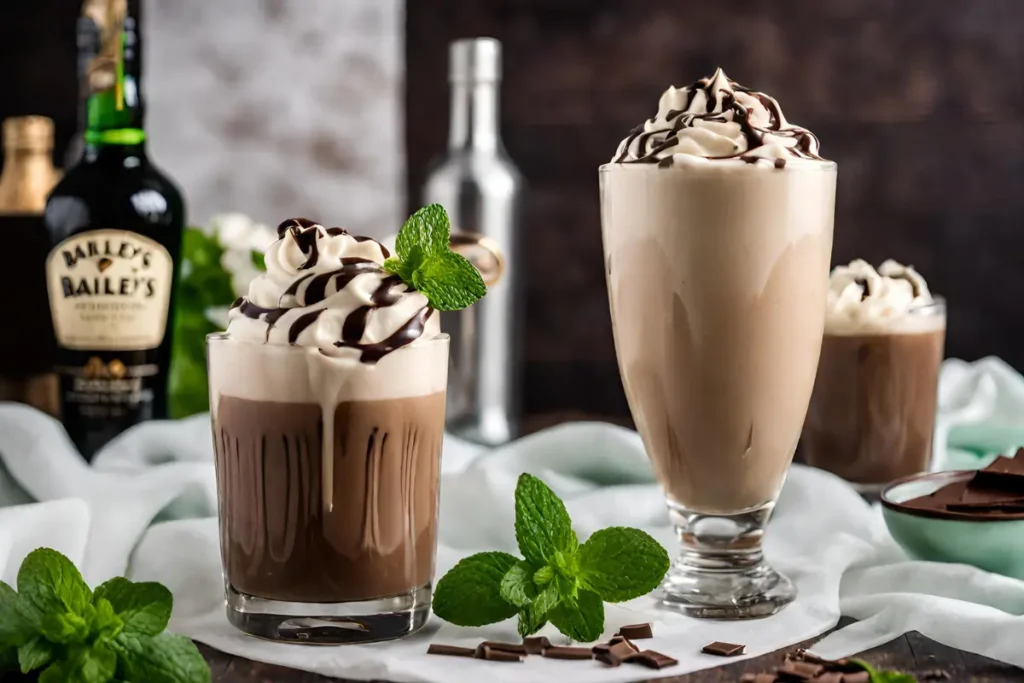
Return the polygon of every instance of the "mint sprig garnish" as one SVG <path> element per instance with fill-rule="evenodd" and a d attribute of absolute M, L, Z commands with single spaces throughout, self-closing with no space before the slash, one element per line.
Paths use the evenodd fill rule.
<path fill-rule="evenodd" d="M 518 614 L 518 631 L 524 637 L 537 632 L 549 621 L 564 634 L 575 641 L 592 642 L 600 637 L 604 629 L 604 602 L 623 602 L 647 594 L 659 585 L 670 565 L 667 551 L 644 531 L 625 527 L 612 527 L 595 532 L 584 544 L 580 545 L 563 502 L 539 479 L 528 474 L 521 474 L 515 491 L 516 539 L 524 559 L 502 552 L 478 553 L 463 560 L 439 580 L 434 594 L 433 609 L 438 617 L 460 626 L 480 626 L 500 621 Z"/>
<path fill-rule="evenodd" d="M 134 583 L 124 578 L 111 579 L 92 592 L 72 562 L 54 549 L 40 548 L 30 553 L 19 568 L 16 590 L 0 581 L 0 672 L 19 670 L 24 673 L 39 671 L 39 683 L 106 683 L 114 680 L 125 683 L 205 683 L 210 681 L 210 669 L 196 647 L 187 637 L 163 633 L 171 614 L 173 602 L 171 592 L 159 583 Z"/>
<path fill-rule="evenodd" d="M 432 204 L 422 208 L 409 218 L 398 233 L 395 244 L 397 256 L 387 259 L 383 265 L 384 269 L 398 276 L 411 288 L 424 294 L 432 308 L 442 311 L 461 310 L 473 304 L 486 294 L 486 287 L 479 272 L 465 257 L 451 251 L 449 247 L 450 231 L 450 221 L 445 209 L 439 204 Z"/>
<path fill-rule="evenodd" d="M 909 674 L 902 672 L 890 670 L 886 670 L 880 671 L 875 669 L 866 662 L 855 659 L 850 659 L 851 663 L 861 667 L 868 673 L 870 683 L 916 683 L 916 678 Z"/>

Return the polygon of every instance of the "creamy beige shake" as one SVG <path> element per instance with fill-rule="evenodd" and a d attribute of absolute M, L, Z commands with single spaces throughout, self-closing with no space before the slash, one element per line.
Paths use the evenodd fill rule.
<path fill-rule="evenodd" d="M 760 534 L 793 457 L 812 391 L 823 331 L 832 239 L 836 167 L 819 156 L 817 139 L 808 131 L 787 122 L 774 98 L 739 86 L 720 71 L 685 88 L 669 88 L 660 100 L 658 113 L 623 139 L 612 162 L 601 167 L 602 218 L 607 277 L 618 362 L 631 410 L 685 544 L 728 551 L 754 548 L 759 556 Z M 712 517 L 732 520 L 710 538 L 702 538 L 693 521 Z M 769 611 L 693 612 L 698 616 L 761 616 L 789 601 L 784 600 Z M 721 593 L 735 593 L 734 586 L 718 586 Z M 747 586 L 754 602 L 759 587 Z M 671 575 L 665 591 L 673 592 Z"/>

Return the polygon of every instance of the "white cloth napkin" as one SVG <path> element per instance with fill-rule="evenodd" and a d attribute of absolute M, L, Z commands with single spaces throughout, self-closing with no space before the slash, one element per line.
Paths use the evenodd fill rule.
<path fill-rule="evenodd" d="M 530 659 L 514 666 L 424 654 L 430 642 L 475 645 L 483 639 L 516 639 L 514 621 L 477 629 L 461 629 L 432 618 L 425 631 L 399 642 L 317 649 L 255 640 L 237 633 L 224 618 L 210 434 L 206 416 L 138 426 L 107 445 L 90 468 L 79 459 L 57 421 L 24 406 L 3 403 L 0 408 L 0 545 L 0 578 L 11 583 L 24 556 L 35 547 L 51 546 L 71 557 L 92 585 L 118 574 L 165 583 L 176 596 L 171 628 L 224 651 L 257 660 L 345 678 L 419 682 L 531 681 L 558 678 L 565 683 L 632 680 L 678 674 L 723 664 L 724 660 L 699 653 L 701 646 L 714 640 L 746 643 L 748 656 L 757 656 L 819 634 L 834 626 L 841 614 L 863 620 L 826 638 L 815 650 L 825 656 L 845 656 L 917 629 L 937 641 L 1024 666 L 1024 619 L 1024 583 L 967 567 L 909 561 L 888 535 L 879 515 L 838 478 L 817 470 L 794 465 L 765 540 L 769 561 L 796 581 L 800 595 L 794 604 L 767 620 L 744 622 L 699 622 L 659 608 L 647 597 L 607 609 L 607 635 L 623 624 L 651 621 L 657 636 L 643 645 L 678 658 L 680 665 L 656 673 L 627 666 L 611 669 L 596 663 Z M 675 554 L 677 546 L 638 436 L 629 430 L 594 422 L 555 427 L 496 450 L 485 450 L 450 437 L 445 442 L 438 562 L 439 576 L 465 555 L 494 548 L 516 552 L 513 528 L 513 488 L 523 470 L 544 478 L 565 501 L 581 539 L 609 524 L 645 528 Z M 1024 417 L 1024 381 L 1004 364 L 986 360 L 970 366 L 951 361 L 944 369 L 941 407 L 944 429 L 954 431 L 971 417 L 986 419 L 997 412 L 979 405 L 998 406 L 1000 418 Z M 956 387 L 975 387 L 973 396 Z M 549 626 L 544 635 L 559 637 Z"/>

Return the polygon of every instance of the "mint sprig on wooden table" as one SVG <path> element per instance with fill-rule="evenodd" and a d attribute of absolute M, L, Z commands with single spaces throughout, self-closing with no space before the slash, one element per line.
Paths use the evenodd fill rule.
<path fill-rule="evenodd" d="M 596 532 L 583 544 L 579 543 L 564 505 L 557 495 L 539 479 L 529 474 L 521 474 L 515 491 L 516 537 L 523 559 L 504 552 L 483 552 L 465 558 L 439 580 L 433 599 L 433 610 L 438 617 L 460 626 L 480 626 L 501 621 L 518 615 L 518 631 L 524 637 L 537 632 L 549 621 L 563 634 L 575 641 L 590 642 L 597 640 L 604 630 L 604 602 L 621 602 L 645 595 L 658 586 L 668 570 L 670 562 L 666 550 L 647 533 L 634 528 L 610 527 Z"/>
<path fill-rule="evenodd" d="M 396 257 L 388 258 L 383 265 L 385 270 L 400 277 L 409 287 L 421 292 L 426 296 L 431 307 L 440 311 L 454 311 L 467 308 L 486 294 L 486 287 L 479 272 L 465 257 L 450 250 L 450 220 L 444 208 L 439 204 L 431 204 L 414 213 L 401 228 L 395 242 Z"/>
<path fill-rule="evenodd" d="M 171 615 L 173 600 L 170 590 L 158 583 L 135 583 L 120 577 L 109 580 L 91 591 L 76 567 L 67 557 L 52 549 L 40 548 L 30 553 L 23 562 L 17 575 L 17 590 L 0 581 L 0 673 L 19 670 L 23 673 L 39 671 L 39 683 L 210 683 L 210 669 L 190 638 L 164 632 Z"/>

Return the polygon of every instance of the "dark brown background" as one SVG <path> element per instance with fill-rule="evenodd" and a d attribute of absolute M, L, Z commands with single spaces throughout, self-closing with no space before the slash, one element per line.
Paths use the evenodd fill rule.
<path fill-rule="evenodd" d="M 790 119 L 818 133 L 824 154 L 840 163 L 835 259 L 843 262 L 860 255 L 876 263 L 890 256 L 916 265 L 950 302 L 948 354 L 969 359 L 996 353 L 1023 369 L 1024 291 L 1024 4 L 1018 0 L 730 0 L 687 4 L 673 0 L 408 0 L 407 5 L 407 125 L 409 205 L 415 207 L 428 161 L 444 147 L 447 123 L 446 42 L 459 36 L 492 35 L 504 41 L 506 60 L 502 128 L 506 145 L 529 181 L 525 234 L 528 318 L 525 333 L 525 407 L 528 413 L 575 410 L 612 417 L 628 415 L 615 364 L 601 263 L 596 172 L 628 129 L 652 114 L 665 86 L 685 84 L 721 65 L 735 80 L 777 96 Z M 0 117 L 34 110 L 57 118 L 58 157 L 75 127 L 74 25 L 78 0 L 34 0 L 0 5 L 0 72 L 5 80 Z"/>
<path fill-rule="evenodd" d="M 627 412 L 616 372 L 602 270 L 596 167 L 610 158 L 621 136 L 655 111 L 659 95 L 669 84 L 684 85 L 721 65 L 732 78 L 778 97 L 788 118 L 817 132 L 825 155 L 839 163 L 839 180 L 834 258 L 838 263 L 860 256 L 877 263 L 890 256 L 916 265 L 950 304 L 948 354 L 971 359 L 995 353 L 1023 368 L 1024 294 L 1024 62 L 1024 3 L 1017 0 L 820 0 L 683 2 L 666 0 L 417 0 L 407 3 L 407 107 L 418 114 L 407 117 L 410 189 L 420 187 L 429 157 L 443 147 L 446 123 L 445 42 L 456 37 L 491 35 L 504 41 L 506 61 L 502 111 L 505 144 L 531 184 L 525 231 L 528 287 L 526 406 L 531 412 L 580 408 L 601 414 Z"/>

